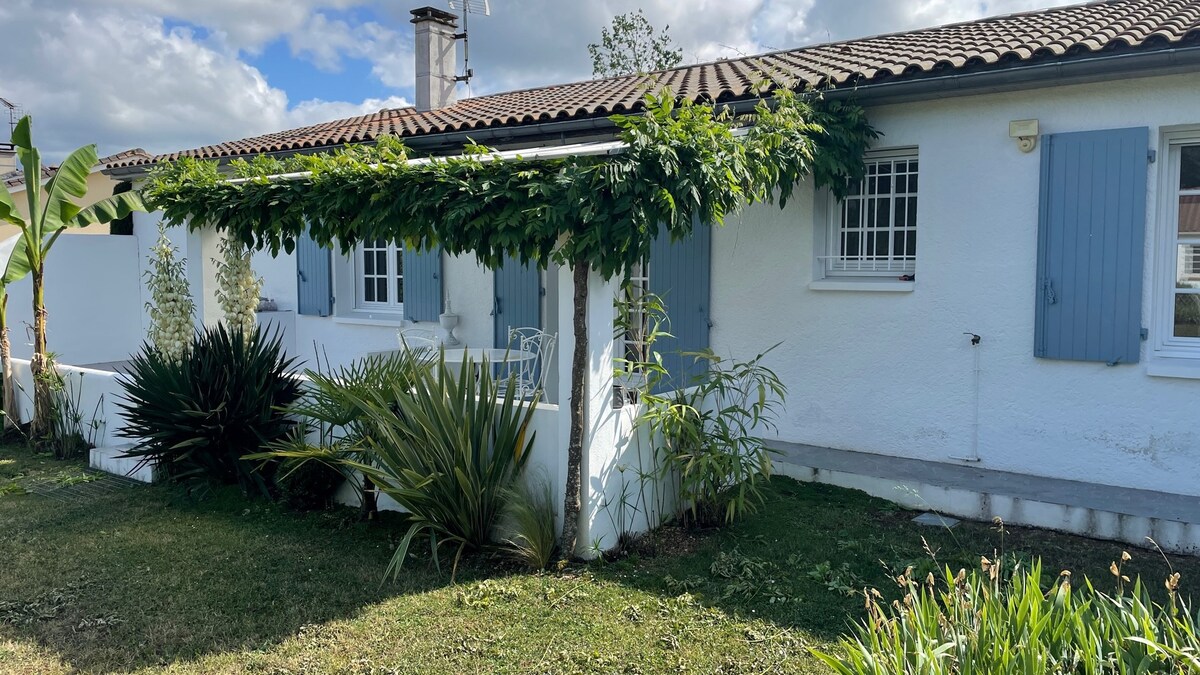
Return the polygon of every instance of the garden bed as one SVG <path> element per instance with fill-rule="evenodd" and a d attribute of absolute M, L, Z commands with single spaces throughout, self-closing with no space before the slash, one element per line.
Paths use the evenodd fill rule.
<path fill-rule="evenodd" d="M 0 639 L 0 672 L 136 671 L 201 672 L 743 672 L 748 671 L 823 672 L 807 648 L 832 649 L 848 623 L 862 617 L 861 585 L 892 589 L 888 576 L 909 567 L 929 566 L 923 542 L 951 567 L 978 566 L 979 556 L 999 548 L 1018 557 L 1042 556 L 1048 569 L 1069 568 L 1107 588 L 1109 563 L 1121 555 L 1120 545 L 1029 529 L 1011 529 L 1002 537 L 993 526 L 966 523 L 951 531 L 911 524 L 912 513 L 854 491 L 772 478 L 760 511 L 717 533 L 667 531 L 659 542 L 642 542 L 623 557 L 540 575 L 524 573 L 499 558 L 475 557 L 464 562 L 455 585 L 432 569 L 423 545 L 393 584 L 379 582 L 406 524 L 394 513 L 363 524 L 349 508 L 297 516 L 267 502 L 247 500 L 232 488 L 197 501 L 175 488 L 139 487 L 66 502 L 24 492 L 22 486 L 81 466 L 0 447 Z M 1137 550 L 1125 573 L 1140 573 L 1158 588 L 1168 569 L 1162 556 Z M 1185 597 L 1200 574 L 1200 560 L 1171 557 L 1171 564 L 1182 573 Z"/>

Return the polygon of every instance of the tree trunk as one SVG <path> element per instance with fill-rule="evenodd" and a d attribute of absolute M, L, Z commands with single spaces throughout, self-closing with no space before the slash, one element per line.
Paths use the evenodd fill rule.
<path fill-rule="evenodd" d="M 3 429 L 5 433 L 18 426 L 20 422 L 12 373 L 11 350 L 7 320 L 7 291 L 0 291 L 0 374 L 0 396 L 2 400 L 4 418 Z"/>
<path fill-rule="evenodd" d="M 42 440 L 49 436 L 51 425 L 50 416 L 53 406 L 50 378 L 47 368 L 48 364 L 47 351 L 46 324 L 47 314 L 44 303 L 44 283 L 43 270 L 39 268 L 31 269 L 33 296 L 34 341 L 31 362 L 31 371 L 34 389 L 34 408 L 29 437 L 35 441 Z"/>
<path fill-rule="evenodd" d="M 586 262 L 576 260 L 573 270 L 574 290 L 573 321 L 574 347 L 571 370 L 570 411 L 570 426 L 564 506 L 564 518 L 561 544 L 566 555 L 573 557 L 576 551 L 581 507 L 581 490 L 585 403 L 585 389 L 588 355 L 587 314 L 587 302 L 589 267 Z"/>

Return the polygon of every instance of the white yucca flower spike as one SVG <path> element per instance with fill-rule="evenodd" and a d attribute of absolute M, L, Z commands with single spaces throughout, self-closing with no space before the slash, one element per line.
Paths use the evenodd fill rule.
<path fill-rule="evenodd" d="M 251 265 L 251 253 L 247 247 L 235 241 L 225 238 L 219 244 L 220 258 L 214 261 L 217 267 L 217 285 L 216 294 L 217 300 L 223 311 L 226 324 L 231 330 L 240 330 L 245 333 L 253 332 L 256 324 L 256 314 L 260 299 L 263 280 L 255 275 Z"/>
<path fill-rule="evenodd" d="M 190 337 L 193 325 L 194 304 L 186 277 L 186 260 L 176 258 L 177 251 L 167 236 L 165 224 L 159 223 L 159 236 L 150 258 L 150 269 L 146 271 L 151 298 L 148 308 L 151 319 L 149 339 L 153 346 L 170 359 L 178 361 L 190 347 Z"/>

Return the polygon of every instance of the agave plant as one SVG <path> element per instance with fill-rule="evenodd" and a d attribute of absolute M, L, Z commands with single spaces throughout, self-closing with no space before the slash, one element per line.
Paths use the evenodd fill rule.
<path fill-rule="evenodd" d="M 446 368 L 443 354 L 433 368 L 405 368 L 411 379 L 400 378 L 376 388 L 355 385 L 333 389 L 330 400 L 321 404 L 327 413 L 342 412 L 351 425 L 351 438 L 327 447 L 281 447 L 259 456 L 322 461 L 361 473 L 410 513 L 410 524 L 386 572 L 394 578 L 402 566 L 414 537 L 427 534 L 436 565 L 442 545 L 454 549 L 453 575 L 464 552 L 492 546 L 497 525 L 513 487 L 529 457 L 534 440 L 531 425 L 535 404 L 517 399 L 511 386 L 506 387 L 492 375 L 490 365 L 464 362 L 457 373 Z"/>

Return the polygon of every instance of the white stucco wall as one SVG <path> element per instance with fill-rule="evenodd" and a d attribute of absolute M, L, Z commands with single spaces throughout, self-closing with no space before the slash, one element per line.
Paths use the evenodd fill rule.
<path fill-rule="evenodd" d="M 132 236 L 63 234 L 54 246 L 45 262 L 45 303 L 47 310 L 47 338 L 49 350 L 55 353 L 60 363 L 85 364 L 122 360 L 138 348 L 142 338 L 142 286 L 138 239 Z M 29 276 L 9 287 L 8 316 L 13 356 L 27 359 L 32 353 L 32 282 Z"/>
<path fill-rule="evenodd" d="M 877 148 L 918 146 L 920 158 L 917 278 L 912 293 L 809 290 L 814 277 L 814 196 L 806 189 L 782 212 L 776 207 L 751 207 L 713 235 L 713 348 L 746 357 L 780 340 L 784 342 L 768 359 L 791 389 L 778 435 L 783 440 L 942 462 L 971 452 L 974 406 L 973 355 L 967 331 L 982 335 L 979 450 L 983 467 L 1055 477 L 1199 495 L 1200 427 L 1195 423 L 1200 381 L 1149 376 L 1143 363 L 1122 366 L 1034 359 L 1033 344 L 1039 177 L 1039 153 L 1022 154 L 1008 135 L 1009 120 L 1038 118 L 1043 134 L 1150 125 L 1152 148 L 1158 146 L 1161 127 L 1200 122 L 1200 74 L 901 104 L 869 110 L 870 121 L 885 134 Z M 1143 325 L 1151 325 L 1154 231 L 1158 164 L 1150 166 Z"/>

